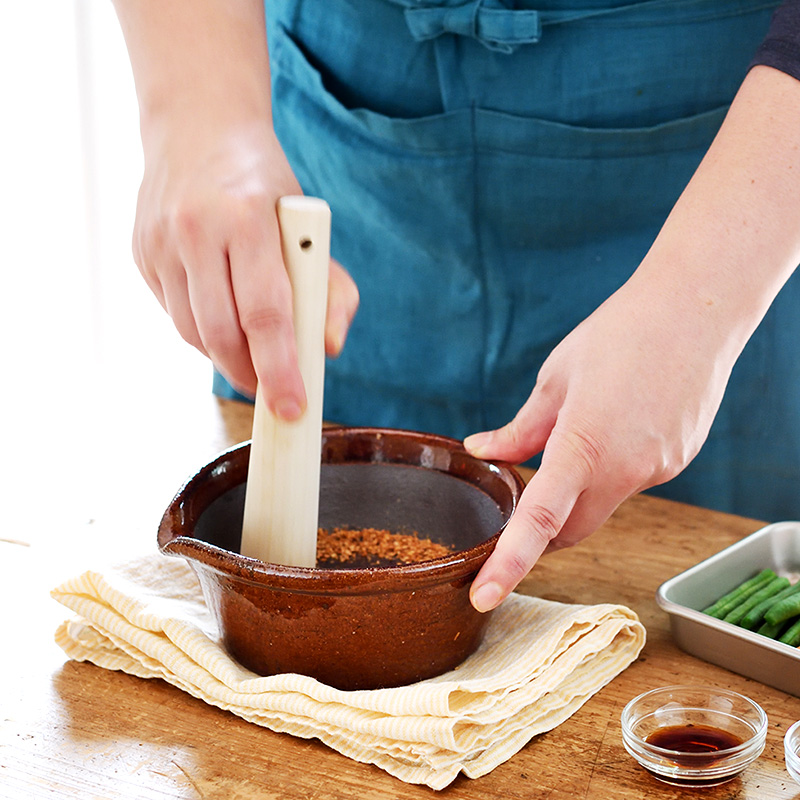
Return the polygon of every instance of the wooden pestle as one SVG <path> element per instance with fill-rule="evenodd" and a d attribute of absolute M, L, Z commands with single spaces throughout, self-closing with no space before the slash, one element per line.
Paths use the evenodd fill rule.
<path fill-rule="evenodd" d="M 307 398 L 307 407 L 299 419 L 289 422 L 276 418 L 267 407 L 259 386 L 255 402 L 251 448 L 246 489 L 241 547 L 241 554 L 267 562 L 295 566 L 315 567 L 316 559 L 321 453 L 322 409 L 325 358 L 324 343 L 330 244 L 330 209 L 325 201 L 312 197 L 291 196 L 280 198 L 277 207 L 283 256 L 293 289 L 293 311 L 298 360 Z"/>

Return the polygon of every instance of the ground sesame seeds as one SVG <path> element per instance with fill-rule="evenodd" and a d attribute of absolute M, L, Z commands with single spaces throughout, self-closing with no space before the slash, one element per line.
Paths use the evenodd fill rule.
<path fill-rule="evenodd" d="M 367 528 L 356 529 L 336 528 L 331 531 L 319 528 L 317 542 L 317 564 L 348 566 L 383 566 L 413 563 L 430 560 L 447 555 L 452 551 L 447 546 L 422 537 L 415 532 L 407 533 L 396 533 L 385 529 Z"/>

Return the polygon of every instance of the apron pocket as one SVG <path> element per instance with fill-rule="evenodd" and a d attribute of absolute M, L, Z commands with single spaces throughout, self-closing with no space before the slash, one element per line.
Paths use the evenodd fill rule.
<path fill-rule="evenodd" d="M 344 384 L 368 380 L 372 390 L 401 404 L 444 407 L 453 402 L 454 390 L 459 401 L 480 408 L 482 372 L 481 362 L 485 333 L 483 279 L 474 238 L 473 201 L 474 164 L 470 136 L 470 113 L 446 114 L 412 120 L 395 120 L 367 110 L 348 110 L 326 88 L 301 48 L 285 30 L 274 29 L 271 44 L 275 129 L 304 192 L 323 196 L 332 207 L 332 255 L 350 270 L 361 292 L 361 304 L 343 354 L 328 366 L 331 379 Z M 436 299 L 442 299 L 438 314 Z"/>

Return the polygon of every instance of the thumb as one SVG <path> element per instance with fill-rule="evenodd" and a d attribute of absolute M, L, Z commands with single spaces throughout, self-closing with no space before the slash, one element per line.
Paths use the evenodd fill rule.
<path fill-rule="evenodd" d="M 511 421 L 501 428 L 473 434 L 465 438 L 463 443 L 468 452 L 477 458 L 492 460 L 501 460 L 519 464 L 542 451 L 555 425 L 560 405 L 556 398 L 549 399 L 535 387 L 525 404 Z"/>

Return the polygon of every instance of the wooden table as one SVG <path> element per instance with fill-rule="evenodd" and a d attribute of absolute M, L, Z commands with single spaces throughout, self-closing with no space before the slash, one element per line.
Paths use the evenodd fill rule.
<path fill-rule="evenodd" d="M 376 768 L 351 761 L 320 744 L 270 732 L 192 698 L 159 680 L 148 681 L 68 661 L 51 640 L 56 625 L 70 613 L 50 599 L 47 591 L 65 577 L 106 562 L 154 550 L 156 522 L 172 494 L 190 472 L 223 447 L 249 437 L 251 410 L 245 405 L 165 391 L 156 396 L 125 396 L 125 414 L 105 398 L 90 406 L 79 397 L 60 407 L 57 459 L 49 452 L 54 440 L 31 426 L 27 444 L 6 455 L 16 475 L 5 500 L 7 525 L 0 533 L 0 587 L 4 635 L 0 665 L 0 797 L 13 799 L 152 800 L 168 798 L 238 800 L 254 798 L 374 799 L 434 797 L 433 790 L 400 782 Z M 545 557 L 521 586 L 521 591 L 564 602 L 627 604 L 639 614 L 648 631 L 648 642 L 639 660 L 557 729 L 530 742 L 515 757 L 478 781 L 460 777 L 441 795 L 459 799 L 512 798 L 560 800 L 658 798 L 746 798 L 754 800 L 800 797 L 800 791 L 783 767 L 782 736 L 789 725 L 800 717 L 799 699 L 683 654 L 671 641 L 667 617 L 655 606 L 654 593 L 661 582 L 760 527 L 758 522 L 640 496 L 624 504 L 602 530 L 580 546 Z M 645 689 L 678 682 L 710 683 L 743 692 L 763 705 L 770 719 L 766 751 L 741 777 L 720 787 L 700 791 L 668 787 L 643 772 L 622 748 L 619 717 L 625 702 Z"/>

